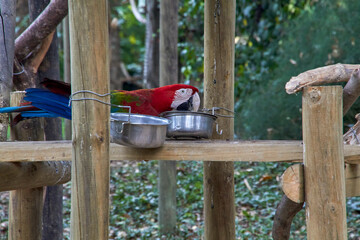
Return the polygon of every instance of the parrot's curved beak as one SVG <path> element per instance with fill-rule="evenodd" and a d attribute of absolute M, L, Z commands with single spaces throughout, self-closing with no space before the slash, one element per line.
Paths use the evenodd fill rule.
<path fill-rule="evenodd" d="M 184 102 L 177 107 L 176 110 L 183 111 L 192 111 L 197 112 L 199 108 L 200 104 L 200 98 L 198 93 L 196 92 L 185 102 Z"/>

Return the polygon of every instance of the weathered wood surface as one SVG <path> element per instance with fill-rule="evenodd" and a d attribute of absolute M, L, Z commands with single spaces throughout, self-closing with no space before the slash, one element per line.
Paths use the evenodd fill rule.
<path fill-rule="evenodd" d="M 296 164 L 286 169 L 282 176 L 281 181 L 282 190 L 288 198 L 294 202 L 299 203 L 306 201 L 304 195 L 305 194 L 304 189 L 303 168 L 302 164 Z M 346 164 L 345 167 L 345 181 L 346 197 L 360 196 L 360 165 Z"/>
<path fill-rule="evenodd" d="M 360 67 L 360 65 L 344 64 L 340 64 L 331 65 L 310 70 L 302 73 L 297 76 L 291 78 L 286 84 L 285 89 L 288 94 L 292 94 L 301 91 L 304 87 L 311 86 L 317 86 L 325 84 L 333 83 L 346 82 L 350 79 L 352 72 L 356 69 Z"/>
<path fill-rule="evenodd" d="M 178 0 L 162 0 L 160 3 L 160 70 L 159 74 L 160 78 L 160 86 L 163 86 L 178 83 L 178 50 L 177 46 L 178 40 Z M 176 229 L 176 184 L 177 186 L 176 177 L 176 161 L 159 161 L 159 201 L 158 205 L 159 213 L 158 218 L 159 222 L 160 234 L 166 234 L 173 233 Z"/>
<path fill-rule="evenodd" d="M 305 201 L 304 198 L 304 172 L 303 165 L 301 164 L 296 164 L 287 168 L 283 174 L 281 178 L 281 186 L 284 193 L 290 200 L 296 203 L 300 203 Z"/>
<path fill-rule="evenodd" d="M 202 141 L 165 141 L 165 145 L 157 149 L 140 149 L 132 148 L 115 144 L 110 144 L 110 159 L 115 161 L 122 160 L 174 160 L 197 161 L 241 161 L 264 162 L 302 162 L 303 156 L 303 145 L 301 141 L 288 141 L 284 140 L 270 141 L 266 140 L 262 141 L 218 141 L 204 140 Z M 25 162 L 48 161 L 71 161 L 71 141 L 50 141 L 44 142 L 40 141 L 38 142 L 0 142 L 0 162 Z M 360 164 L 360 145 L 344 145 L 345 163 Z"/>
<path fill-rule="evenodd" d="M 234 106 L 234 58 L 235 18 L 236 0 L 206 0 L 204 8 L 204 107 L 210 109 L 213 107 L 221 107 L 233 110 Z M 204 161 L 204 175 L 203 179 L 204 189 L 204 238 L 208 240 L 214 239 L 218 240 L 223 239 L 235 239 L 235 209 L 234 186 L 234 163 L 229 161 L 218 162 L 212 161 Z M 224 139 L 232 140 L 234 135 L 234 120 L 231 118 L 220 118 L 216 119 L 223 132 L 221 136 L 213 134 L 213 139 Z M 227 152 L 219 148 L 214 150 L 221 152 L 224 156 Z M 211 156 L 213 151 L 203 154 Z M 222 159 L 221 155 L 218 159 Z"/>
<path fill-rule="evenodd" d="M 10 100 L 10 92 L 12 88 L 13 69 L 14 49 L 14 43 L 16 20 L 15 22 L 16 14 L 16 2 L 14 1 L 0 0 L 0 6 L 2 17 L 0 27 L 0 38 L 2 42 L 0 46 L 0 105 L 2 107 L 8 107 Z M 9 119 L 7 114 L 1 114 L 0 119 L 0 141 L 6 141 L 7 136 L 8 124 L 8 119 Z"/>
<path fill-rule="evenodd" d="M 43 187 L 33 188 L 15 190 L 10 192 L 9 219 L 9 234 L 8 238 L 11 240 L 20 240 L 24 239 L 33 240 L 39 240 L 42 236 L 42 221 L 43 199 Z M 33 119 L 21 122 L 15 126 L 11 126 L 11 140 L 32 141 L 44 140 L 44 131 L 40 123 L 40 119 Z M 24 92 L 13 92 L 11 95 L 11 106 L 18 106 L 23 100 Z"/>
<path fill-rule="evenodd" d="M 303 120 L 304 162 L 305 195 L 306 203 L 307 237 L 309 240 L 334 239 L 342 240 L 347 238 L 346 210 L 344 162 L 344 158 L 342 130 L 343 126 L 342 119 L 342 86 L 328 86 L 326 87 L 309 87 L 304 89 L 302 106 Z"/>
<path fill-rule="evenodd" d="M 71 176 L 71 163 L 68 161 L 56 161 L 58 162 L 50 161 L 44 162 L 4 162 L 0 163 L 0 174 L 2 181 L 0 181 L 0 191 L 5 191 L 28 188 L 35 188 L 43 186 L 49 186 L 66 183 L 70 180 Z"/>
<path fill-rule="evenodd" d="M 71 239 L 102 240 L 108 239 L 109 233 L 109 185 L 110 179 L 109 142 L 110 106 L 94 101 L 81 100 L 72 102 L 72 183 L 71 206 Z M 108 34 L 108 15 L 107 0 L 78 0 L 69 2 L 70 39 L 71 49 L 71 72 L 72 92 L 87 90 L 102 94 L 109 93 L 109 60 L 108 49 L 109 45 Z M 88 94 L 83 93 L 74 96 L 74 100 L 88 97 Z M 106 102 L 110 102 L 110 96 L 100 99 Z"/>
<path fill-rule="evenodd" d="M 10 192 L 9 207 L 9 231 L 8 240 L 37 240 L 41 239 L 42 233 L 42 219 L 44 188 L 40 187 L 38 188 L 22 189 Z"/>

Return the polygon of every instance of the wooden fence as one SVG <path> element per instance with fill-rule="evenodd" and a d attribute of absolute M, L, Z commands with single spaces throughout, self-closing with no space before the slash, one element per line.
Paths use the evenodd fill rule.
<path fill-rule="evenodd" d="M 166 141 L 163 147 L 156 149 L 135 149 L 114 144 L 110 144 L 110 160 L 165 160 L 214 161 L 240 161 L 263 162 L 304 162 L 304 168 L 307 232 L 309 240 L 330 239 L 347 239 L 345 195 L 346 188 L 359 188 L 360 181 L 353 181 L 347 182 L 344 169 L 345 162 L 354 166 L 360 162 L 360 145 L 344 145 L 342 138 L 342 88 L 338 86 L 305 88 L 303 96 L 303 129 L 304 141 L 208 141 L 176 141 L 172 140 Z M 58 182 L 62 183 L 70 178 L 70 171 L 66 168 L 62 169 L 54 174 L 43 174 L 51 170 L 51 165 L 47 170 L 46 166 L 55 162 L 71 160 L 72 144 L 68 141 L 44 142 L 6 142 L 0 143 L 0 169 L 8 169 L 0 172 L 1 176 L 0 191 L 13 190 L 25 187 L 32 188 Z M 93 206 L 86 210 L 95 214 L 98 210 L 98 206 Z M 18 233 L 8 239 L 25 239 Z M 37 170 L 32 172 L 28 170 L 32 166 L 42 166 Z M 36 179 L 42 173 L 41 181 L 32 181 L 31 178 Z M 29 221 L 34 221 L 30 216 L 22 216 Z M 351 178 L 360 179 L 356 172 Z M 77 178 L 83 178 L 80 172 Z M 103 227 L 108 227 L 105 222 Z M 77 194 L 76 190 L 71 194 Z M 19 229 L 18 225 L 13 229 Z M 36 209 L 40 209 L 39 205 Z"/>

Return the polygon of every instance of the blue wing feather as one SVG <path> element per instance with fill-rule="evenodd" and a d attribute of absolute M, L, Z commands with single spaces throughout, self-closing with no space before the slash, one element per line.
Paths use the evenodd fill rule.
<path fill-rule="evenodd" d="M 56 94 L 44 89 L 28 88 L 30 89 L 26 89 L 26 95 L 24 98 L 24 100 L 31 102 L 32 105 L 46 112 L 50 113 L 51 117 L 63 117 L 69 119 L 71 119 L 71 108 L 68 103 L 69 103 L 69 98 L 67 97 Z M 24 116 L 23 113 L 22 116 Z"/>
<path fill-rule="evenodd" d="M 21 113 L 21 116 L 25 118 L 43 117 L 58 117 L 58 115 L 50 113 L 43 111 L 39 110 L 41 111 L 29 111 Z"/>

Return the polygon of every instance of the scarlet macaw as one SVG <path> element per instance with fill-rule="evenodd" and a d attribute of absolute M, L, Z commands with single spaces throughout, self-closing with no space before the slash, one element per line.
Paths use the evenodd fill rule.
<path fill-rule="evenodd" d="M 174 110 L 197 111 L 200 104 L 200 99 L 197 88 L 189 85 L 181 84 L 175 84 L 152 89 L 142 89 L 130 91 L 120 90 L 115 90 L 111 92 L 111 103 L 117 105 L 131 106 L 131 113 L 143 114 L 156 116 L 163 112 Z M 10 107 L 0 108 L 0 113 L 21 112 L 14 120 L 13 125 L 26 118 L 43 117 L 63 117 L 71 120 L 71 107 L 69 104 L 69 98 L 71 94 L 71 89 L 70 85 L 60 81 L 55 80 L 45 79 L 41 84 L 47 89 L 33 88 L 25 89 L 26 93 L 24 99 L 27 102 L 23 105 L 15 107 Z M 110 112 L 126 112 L 127 109 L 116 107 L 112 107 Z"/>

